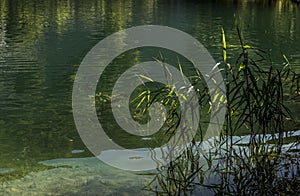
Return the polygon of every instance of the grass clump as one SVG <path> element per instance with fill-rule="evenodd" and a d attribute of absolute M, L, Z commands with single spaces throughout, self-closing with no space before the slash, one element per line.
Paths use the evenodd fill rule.
<path fill-rule="evenodd" d="M 300 90 L 299 84 L 300 74 L 296 73 L 285 55 L 282 55 L 284 63 L 280 66 L 275 66 L 269 57 L 267 52 L 245 44 L 238 28 L 238 34 L 241 47 L 241 52 L 234 63 L 230 64 L 227 58 L 227 45 L 224 31 L 222 28 L 222 37 L 223 59 L 217 66 L 222 72 L 226 89 L 226 101 L 220 99 L 210 100 L 209 92 L 202 89 L 198 90 L 199 94 L 199 102 L 202 106 L 207 105 L 213 101 L 218 102 L 224 101 L 226 109 L 226 120 L 220 135 L 212 140 L 202 142 L 203 129 L 202 124 L 199 125 L 198 136 L 187 147 L 185 151 L 178 157 L 165 166 L 158 168 L 158 173 L 154 180 L 145 188 L 158 194 L 181 195 L 188 195 L 204 191 L 215 194 L 242 195 L 254 194 L 261 195 L 273 194 L 280 195 L 290 194 L 295 195 L 300 195 L 300 166 L 299 137 L 294 135 L 294 131 L 287 124 L 296 120 L 286 104 L 288 100 L 299 100 Z M 203 149 L 200 142 L 208 144 L 209 148 Z M 241 138 L 236 135 L 247 135 Z"/>

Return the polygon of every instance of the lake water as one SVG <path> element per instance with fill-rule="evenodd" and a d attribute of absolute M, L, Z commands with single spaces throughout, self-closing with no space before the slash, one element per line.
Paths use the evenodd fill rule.
<path fill-rule="evenodd" d="M 272 60 L 279 67 L 283 61 L 281 53 L 285 53 L 296 70 L 300 71 L 300 6 L 289 1 L 279 0 L 273 3 L 269 1 L 237 1 L 163 1 L 157 0 L 141 1 L 137 0 L 117 1 L 92 0 L 88 1 L 69 0 L 65 1 L 51 0 L 42 1 L 30 0 L 0 0 L 0 172 L 0 181 L 4 183 L 21 178 L 28 174 L 37 175 L 39 171 L 51 169 L 39 162 L 53 159 L 82 158 L 92 156 L 81 140 L 75 126 L 72 111 L 72 89 L 76 72 L 83 58 L 94 45 L 109 35 L 125 28 L 141 25 L 151 24 L 168 26 L 184 31 L 199 40 L 208 50 L 217 62 L 222 60 L 221 33 L 221 28 L 224 28 L 227 39 L 229 54 L 229 61 L 235 59 L 240 49 L 236 26 L 240 28 L 244 39 L 247 44 L 270 52 Z M 120 72 L 130 65 L 154 57 L 159 57 L 159 52 L 152 48 L 139 51 L 134 51 L 126 55 L 121 55 L 98 84 L 100 88 L 111 85 L 111 78 L 117 77 Z M 125 187 L 126 180 L 122 181 L 109 177 L 109 173 L 104 175 L 102 179 L 109 179 L 112 187 L 118 182 L 119 191 L 136 191 L 140 186 Z M 119 142 L 130 147 L 142 146 L 144 141 L 131 140 L 127 136 L 120 133 Z M 299 103 L 297 107 L 293 107 L 294 114 L 299 116 Z M 121 177 L 134 178 L 132 174 L 119 176 Z M 107 129 L 108 133 L 118 134 L 113 130 Z M 41 175 L 40 179 L 45 179 L 48 175 Z M 5 189 L 3 184 L 0 190 Z M 113 171 L 111 175 L 119 172 Z"/>

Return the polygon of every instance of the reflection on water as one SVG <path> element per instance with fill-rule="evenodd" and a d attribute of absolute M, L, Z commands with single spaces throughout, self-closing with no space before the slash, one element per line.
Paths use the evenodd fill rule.
<path fill-rule="evenodd" d="M 38 161 L 55 158 L 80 157 L 91 156 L 78 135 L 73 120 L 71 105 L 71 93 L 74 76 L 83 57 L 96 43 L 105 37 L 121 29 L 138 25 L 152 24 L 165 25 L 180 29 L 194 36 L 210 51 L 217 62 L 221 60 L 220 30 L 223 26 L 226 32 L 230 49 L 236 53 L 238 43 L 235 25 L 239 25 L 248 44 L 264 49 L 271 49 L 272 58 L 279 66 L 281 61 L 281 52 L 285 53 L 293 64 L 300 70 L 300 51 L 299 47 L 300 39 L 300 7 L 287 1 L 281 0 L 271 3 L 273 1 L 210 1 L 209 3 L 200 1 L 187 1 L 183 2 L 151 0 L 142 2 L 137 0 L 121 1 L 106 1 L 102 0 L 82 1 L 69 0 L 65 1 L 51 0 L 42 1 L 30 0 L 1 0 L 0 5 L 0 159 L 0 168 L 13 168 L 12 176 L 19 177 L 39 167 Z M 135 51 L 113 66 L 104 78 L 105 82 L 99 84 L 100 86 L 110 81 L 110 76 L 113 72 L 144 59 L 142 54 Z M 84 149 L 83 153 L 73 153 L 78 149 Z M 228 59 L 235 59 L 232 53 Z M 119 139 L 128 141 L 127 137 Z"/>

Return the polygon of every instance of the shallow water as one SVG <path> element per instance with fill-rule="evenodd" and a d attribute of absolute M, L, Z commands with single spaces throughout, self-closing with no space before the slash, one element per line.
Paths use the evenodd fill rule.
<path fill-rule="evenodd" d="M 31 172 L 49 169 L 41 166 L 38 162 L 61 158 L 79 158 L 93 156 L 83 143 L 76 130 L 72 113 L 72 86 L 76 72 L 83 58 L 94 45 L 107 36 L 122 29 L 139 25 L 153 24 L 170 26 L 189 33 L 201 42 L 208 50 L 217 62 L 222 59 L 221 36 L 220 29 L 224 28 L 227 38 L 229 53 L 229 61 L 236 58 L 239 43 L 235 25 L 239 26 L 248 45 L 254 46 L 269 51 L 275 64 L 280 66 L 283 61 L 281 57 L 281 52 L 287 55 L 296 70 L 300 70 L 300 7 L 287 1 L 277 1 L 277 3 L 252 3 L 252 1 L 243 1 L 243 3 L 232 3 L 232 1 L 204 2 L 188 1 L 184 2 L 151 0 L 143 2 L 137 0 L 123 1 L 112 1 L 94 0 L 86 2 L 73 0 L 63 1 L 1 0 L 0 5 L 0 168 L 8 168 L 0 172 L 0 179 L 5 182 L 22 177 Z M 111 86 L 122 70 L 135 63 L 160 56 L 159 52 L 152 48 L 141 50 L 136 50 L 120 57 L 114 62 L 101 79 L 98 85 L 104 91 L 110 91 L 106 87 Z M 109 128 L 113 119 L 106 119 L 108 134 L 117 135 L 114 140 L 127 147 L 142 147 L 152 140 L 140 138 L 132 138 L 128 135 Z M 299 115 L 299 104 L 292 108 L 295 115 Z M 162 50 L 162 54 L 168 57 L 168 52 Z M 130 174 L 126 175 L 128 179 L 136 177 Z"/>
<path fill-rule="evenodd" d="M 23 194 L 27 195 L 31 195 L 35 194 L 40 195 L 46 195 L 50 194 L 61 195 L 125 195 L 130 194 L 141 195 L 152 195 L 152 193 L 142 189 L 154 178 L 155 170 L 143 172 L 128 172 L 111 167 L 105 164 L 95 157 L 87 157 L 85 158 L 64 158 L 40 161 L 39 164 L 52 167 L 51 169 L 43 171 L 28 173 L 25 177 L 15 180 L 8 181 L 2 183 L 2 194 L 15 195 Z M 238 146 L 241 144 L 248 144 L 251 140 L 250 134 L 243 136 L 236 136 L 232 138 L 234 144 L 233 147 L 237 153 L 241 152 L 245 152 L 249 153 L 249 149 L 246 145 L 242 146 Z M 200 165 L 203 166 L 203 170 L 207 175 L 203 184 L 213 184 L 218 182 L 218 178 L 214 176 L 210 169 L 205 165 L 206 161 L 204 158 L 200 158 Z M 215 137 L 217 138 L 210 138 L 209 142 L 201 143 L 201 148 L 205 153 L 214 152 L 215 148 L 212 144 L 221 138 Z M 292 167 L 283 167 L 278 171 L 278 175 L 288 172 L 290 177 L 297 170 L 296 165 Z M 213 194 L 213 192 L 203 187 L 196 187 L 194 194 L 209 195 Z M 290 150 L 300 149 L 300 145 L 285 144 L 282 149 L 284 153 Z M 220 162 L 220 158 L 225 151 L 224 151 L 217 155 L 213 155 L 211 159 L 213 167 L 212 168 Z M 263 141 L 266 142 L 274 137 L 269 134 L 265 136 Z M 119 159 L 125 159 L 129 157 L 123 157 L 124 151 L 120 150 L 117 154 L 120 154 Z M 290 136 L 300 136 L 300 130 L 292 133 Z M 0 172 L 9 172 L 10 168 L 0 168 Z M 224 144 L 217 149 L 225 149 L 225 142 Z M 151 157 L 144 157 L 147 159 L 151 159 Z M 282 160 L 282 165 L 284 165 L 284 160 Z M 226 142 L 230 143 L 230 139 Z M 195 144 L 200 146 L 200 143 Z"/>

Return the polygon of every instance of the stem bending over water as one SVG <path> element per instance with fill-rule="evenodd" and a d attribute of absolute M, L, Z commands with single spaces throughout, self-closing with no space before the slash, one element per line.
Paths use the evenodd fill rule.
<path fill-rule="evenodd" d="M 223 61 L 218 67 L 224 67 L 223 72 L 227 98 L 226 107 L 226 122 L 220 136 L 208 141 L 202 141 L 203 136 L 195 139 L 199 141 L 191 143 L 183 154 L 166 166 L 159 169 L 155 179 L 145 188 L 158 194 L 187 195 L 205 190 L 211 193 L 220 194 L 300 194 L 300 164 L 297 137 L 298 132 L 286 129 L 287 119 L 294 119 L 286 105 L 286 85 L 290 91 L 289 100 L 299 96 L 299 81 L 300 75 L 293 70 L 285 55 L 283 55 L 285 62 L 282 67 L 277 68 L 265 57 L 267 53 L 261 50 L 245 44 L 238 28 L 238 33 L 242 50 L 234 65 L 228 64 L 226 41 L 224 30 L 222 30 Z M 207 95 L 205 99 L 199 100 L 201 106 L 211 101 Z M 202 136 L 203 125 L 199 124 L 199 135 Z M 250 134 L 248 136 L 236 137 L 240 135 Z M 200 149 L 206 146 L 209 150 Z M 291 143 L 285 144 L 288 139 Z M 203 88 L 198 91 L 203 93 Z M 219 98 L 213 101 L 221 101 Z"/>

